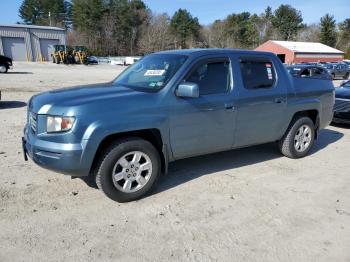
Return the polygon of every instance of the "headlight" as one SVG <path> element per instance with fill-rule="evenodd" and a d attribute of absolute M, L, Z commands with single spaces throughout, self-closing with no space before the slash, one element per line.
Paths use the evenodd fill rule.
<path fill-rule="evenodd" d="M 73 117 L 66 117 L 52 116 L 48 116 L 47 119 L 47 128 L 46 130 L 48 133 L 53 132 L 60 132 L 69 131 L 72 127 L 75 121 L 75 118 Z"/>

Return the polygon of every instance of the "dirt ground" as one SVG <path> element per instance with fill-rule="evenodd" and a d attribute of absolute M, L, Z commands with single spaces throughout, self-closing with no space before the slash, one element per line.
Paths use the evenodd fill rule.
<path fill-rule="evenodd" d="M 179 161 L 171 164 L 169 174 L 163 176 L 155 192 L 150 196 L 135 202 L 120 204 L 111 201 L 96 189 L 88 187 L 83 181 L 42 169 L 30 161 L 24 163 L 20 140 L 26 119 L 26 103 L 31 96 L 38 92 L 60 87 L 111 80 L 121 71 L 122 67 L 103 65 L 92 67 L 17 63 L 10 74 L 0 74 L 0 88 L 3 100 L 0 104 L 0 261 L 248 261 L 328 261 L 350 261 L 350 128 L 345 126 L 331 126 L 321 132 L 320 137 L 309 156 L 299 160 L 292 160 L 281 156 L 275 146 L 271 144 Z"/>

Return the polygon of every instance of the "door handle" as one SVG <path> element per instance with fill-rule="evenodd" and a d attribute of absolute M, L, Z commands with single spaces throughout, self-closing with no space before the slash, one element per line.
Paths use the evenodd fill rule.
<path fill-rule="evenodd" d="M 286 102 L 285 98 L 279 97 L 281 98 L 275 98 L 274 101 L 276 103 L 285 103 Z"/>

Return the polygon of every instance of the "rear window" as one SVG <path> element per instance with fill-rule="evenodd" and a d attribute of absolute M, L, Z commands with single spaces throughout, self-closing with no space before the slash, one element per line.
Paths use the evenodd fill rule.
<path fill-rule="evenodd" d="M 240 66 L 244 87 L 247 89 L 249 89 L 272 88 L 275 82 L 275 71 L 272 62 L 268 60 L 256 59 L 248 58 L 250 59 L 241 59 Z"/>

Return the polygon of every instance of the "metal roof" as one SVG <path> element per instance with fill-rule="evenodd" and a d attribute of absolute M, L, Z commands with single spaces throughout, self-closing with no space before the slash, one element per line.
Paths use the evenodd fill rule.
<path fill-rule="evenodd" d="M 15 28 L 19 28 L 36 29 L 53 30 L 60 31 L 64 31 L 65 29 L 60 28 L 56 27 L 44 26 L 31 25 L 19 24 L 0 24 L 0 27 L 6 27 Z"/>
<path fill-rule="evenodd" d="M 290 50 L 294 52 L 301 53 L 318 53 L 339 54 L 344 54 L 344 52 L 328 46 L 321 43 L 313 42 L 303 42 L 283 41 L 279 41 L 273 40 L 270 42 L 272 42 Z"/>

